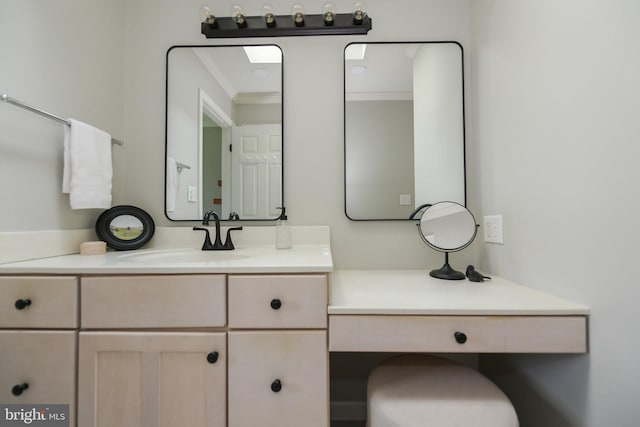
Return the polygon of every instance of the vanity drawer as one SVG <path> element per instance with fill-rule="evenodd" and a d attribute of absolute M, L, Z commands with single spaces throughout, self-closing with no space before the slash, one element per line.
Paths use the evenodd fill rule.
<path fill-rule="evenodd" d="M 327 328 L 327 280 L 326 275 L 275 275 L 265 276 L 235 275 L 229 277 L 229 327 L 236 328 L 272 329 L 277 328 Z"/>
<path fill-rule="evenodd" d="M 329 322 L 329 351 L 451 352 L 460 353 L 492 352 L 501 353 L 507 352 L 520 353 L 584 353 L 587 349 L 586 318 L 582 316 L 524 316 L 520 317 L 502 316 L 485 317 L 481 316 L 378 316 L 356 315 L 331 315 Z"/>
<path fill-rule="evenodd" d="M 70 329 L 76 328 L 78 323 L 78 301 L 77 278 L 73 277 L 3 276 L 0 280 L 0 328 L 47 328 Z"/>
<path fill-rule="evenodd" d="M 81 279 L 81 327 L 85 329 L 114 328 L 170 328 L 193 327 L 223 327 L 226 323 L 226 283 L 224 275 L 163 275 L 161 276 L 123 276 L 87 277 Z"/>
<path fill-rule="evenodd" d="M 228 333 L 228 427 L 246 427 L 251 426 L 272 427 L 328 427 L 328 355 L 326 347 L 326 331 L 238 331 Z"/>

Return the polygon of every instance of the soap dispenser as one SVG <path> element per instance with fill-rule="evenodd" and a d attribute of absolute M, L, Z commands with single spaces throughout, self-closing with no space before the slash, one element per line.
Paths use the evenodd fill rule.
<path fill-rule="evenodd" d="M 287 217 L 285 207 L 279 207 L 282 211 L 276 222 L 276 240 L 275 245 L 277 249 L 286 249 L 291 248 L 291 229 L 287 221 Z"/>

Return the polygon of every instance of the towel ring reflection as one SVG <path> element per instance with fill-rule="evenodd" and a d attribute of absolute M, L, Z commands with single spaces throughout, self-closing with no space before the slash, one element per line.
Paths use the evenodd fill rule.
<path fill-rule="evenodd" d="M 188 165 L 180 162 L 176 162 L 176 164 L 177 172 L 180 173 L 185 169 L 191 170 L 190 169 L 192 168 Z"/>

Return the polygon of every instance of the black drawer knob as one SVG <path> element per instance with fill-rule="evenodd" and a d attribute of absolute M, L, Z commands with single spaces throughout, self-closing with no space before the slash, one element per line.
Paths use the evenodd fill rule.
<path fill-rule="evenodd" d="M 26 383 L 22 383 L 24 384 L 15 385 L 12 389 L 12 394 L 15 396 L 19 396 L 30 386 Z"/>
<path fill-rule="evenodd" d="M 273 381 L 271 385 L 271 390 L 276 393 L 281 391 L 282 389 L 282 384 L 280 380 L 278 379 L 277 379 Z"/>
<path fill-rule="evenodd" d="M 464 333 L 459 331 L 454 333 L 454 336 L 457 343 L 462 344 L 466 343 L 467 339 L 466 333 L 465 335 Z"/>
<path fill-rule="evenodd" d="M 276 298 L 274 299 L 272 299 L 270 304 L 272 309 L 277 310 L 281 308 L 282 304 L 281 300 Z"/>
<path fill-rule="evenodd" d="M 28 306 L 32 305 L 31 304 L 31 300 L 29 299 L 17 299 L 15 303 L 15 308 L 19 310 L 22 310 Z"/>
<path fill-rule="evenodd" d="M 207 355 L 207 359 L 208 363 L 212 364 L 217 362 L 219 355 L 220 354 L 216 351 L 212 352 L 211 352 Z"/>

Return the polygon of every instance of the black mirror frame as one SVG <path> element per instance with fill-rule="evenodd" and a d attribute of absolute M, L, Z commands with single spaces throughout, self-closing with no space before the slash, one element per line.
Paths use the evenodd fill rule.
<path fill-rule="evenodd" d="M 169 75 L 169 55 L 172 50 L 176 48 L 193 48 L 216 47 L 270 46 L 276 46 L 282 53 L 281 76 L 281 110 L 280 108 L 281 120 L 282 160 L 281 187 L 281 205 L 285 207 L 285 181 L 284 177 L 285 173 L 285 140 L 284 93 L 284 51 L 281 46 L 275 43 L 249 43 L 247 44 L 230 44 L 208 45 L 195 45 L 191 44 L 179 45 L 174 45 L 169 48 L 165 55 L 165 124 L 164 128 L 165 142 L 165 167 L 163 198 L 164 214 L 167 219 L 173 222 L 186 222 L 201 221 L 202 218 L 188 219 L 175 219 L 170 217 L 166 209 L 167 190 L 166 185 L 168 175 L 166 158 L 168 154 L 168 121 L 169 109 L 168 105 Z M 224 218 L 220 218 L 220 221 L 251 222 L 256 222 L 258 223 L 267 221 L 272 222 L 278 221 L 279 217 L 274 218 L 254 219 L 245 220 L 241 218 L 237 219 Z M 209 25 L 204 22 L 203 25 Z"/>
<path fill-rule="evenodd" d="M 111 248 L 118 251 L 135 250 L 145 245 L 153 237 L 155 230 L 155 225 L 151 216 L 145 211 L 137 207 L 128 205 L 120 205 L 109 209 L 103 212 L 98 218 L 96 222 L 95 229 L 98 238 L 103 241 Z M 133 216 L 142 223 L 143 231 L 141 235 L 131 240 L 124 240 L 119 238 L 113 234 L 110 228 L 111 222 L 116 218 L 124 215 Z"/>
<path fill-rule="evenodd" d="M 347 162 L 346 155 L 347 147 L 346 134 L 347 130 L 346 121 L 347 116 L 346 109 L 346 98 L 344 94 L 346 94 L 347 84 L 345 76 L 346 72 L 346 67 L 345 54 L 348 47 L 355 44 L 422 44 L 456 44 L 461 49 L 461 77 L 462 99 L 462 114 L 463 158 L 464 187 L 463 191 L 464 197 L 463 207 L 467 207 L 467 172 L 466 145 L 466 111 L 465 88 L 465 78 L 464 47 L 460 42 L 452 40 L 444 40 L 442 41 L 387 41 L 365 42 L 352 42 L 347 44 L 343 51 L 343 149 L 343 171 L 344 175 L 343 194 L 344 211 L 345 215 L 350 221 L 359 222 L 384 221 L 405 221 L 414 219 L 412 218 L 352 218 L 347 210 L 347 184 L 346 180 L 347 172 Z M 430 205 L 439 202 L 439 200 L 430 201 Z"/>

